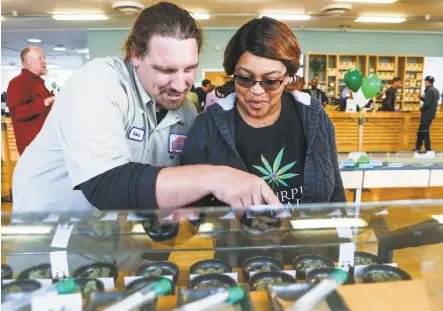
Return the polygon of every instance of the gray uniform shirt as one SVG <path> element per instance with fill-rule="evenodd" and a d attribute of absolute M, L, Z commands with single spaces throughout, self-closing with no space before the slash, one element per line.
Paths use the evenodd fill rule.
<path fill-rule="evenodd" d="M 120 58 L 107 58 L 93 60 L 78 70 L 68 80 L 57 96 L 53 107 L 41 131 L 27 148 L 18 162 L 13 177 L 13 212 L 46 211 L 86 211 L 95 209 L 86 199 L 80 190 L 73 190 L 76 186 L 113 168 L 132 162 L 148 164 L 155 166 L 174 166 L 180 164 L 180 156 L 186 136 L 196 117 L 196 110 L 194 105 L 186 99 L 185 103 L 177 110 L 168 112 L 165 118 L 157 125 L 154 101 L 145 90 L 132 66 L 125 64 Z"/>

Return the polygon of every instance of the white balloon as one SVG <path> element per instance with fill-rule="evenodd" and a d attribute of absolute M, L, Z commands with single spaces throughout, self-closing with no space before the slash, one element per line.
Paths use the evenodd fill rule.
<path fill-rule="evenodd" d="M 361 108 L 362 108 L 367 104 L 369 100 L 365 98 L 364 94 L 363 93 L 361 88 L 357 91 L 359 92 L 352 92 L 354 101 L 356 102 L 358 107 Z"/>

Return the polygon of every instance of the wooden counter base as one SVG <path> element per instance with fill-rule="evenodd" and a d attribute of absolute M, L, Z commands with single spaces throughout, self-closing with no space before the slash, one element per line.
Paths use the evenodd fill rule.
<path fill-rule="evenodd" d="M 420 112 L 364 112 L 363 138 L 362 151 L 369 152 L 385 152 L 410 151 L 415 148 L 417 133 L 420 121 Z M 359 113 L 333 112 L 328 112 L 329 116 L 335 126 L 337 147 L 339 152 L 346 152 L 357 151 L 359 146 Z M 430 130 L 431 136 L 431 145 L 433 150 L 443 150 L 443 113 L 438 113 L 436 119 L 433 120 Z"/>

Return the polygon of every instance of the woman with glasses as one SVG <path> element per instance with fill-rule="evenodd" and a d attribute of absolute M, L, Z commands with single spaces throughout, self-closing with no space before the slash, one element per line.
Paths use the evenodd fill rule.
<path fill-rule="evenodd" d="M 294 75 L 300 67 L 300 59 L 301 53 L 297 39 L 287 25 L 274 19 L 265 17 L 260 19 L 255 19 L 242 26 L 231 39 L 225 51 L 223 65 L 227 75 L 233 77 L 224 85 L 217 88 L 218 102 L 198 118 L 188 135 L 182 157 L 182 164 L 210 164 L 228 166 L 254 174 L 264 179 L 272 188 L 282 203 L 344 202 L 346 199 L 338 165 L 334 128 L 319 101 L 311 98 L 309 94 L 295 91 L 300 79 Z M 241 206 L 257 203 L 253 196 L 249 202 L 238 202 Z"/>

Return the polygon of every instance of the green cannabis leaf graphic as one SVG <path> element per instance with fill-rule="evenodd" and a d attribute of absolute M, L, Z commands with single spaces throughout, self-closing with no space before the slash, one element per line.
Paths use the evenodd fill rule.
<path fill-rule="evenodd" d="M 268 162 L 262 154 L 261 159 L 264 167 L 258 166 L 252 166 L 264 175 L 262 178 L 270 184 L 272 188 L 280 184 L 284 186 L 288 187 L 288 185 L 284 180 L 292 178 L 300 174 L 295 174 L 291 173 L 283 174 L 289 170 L 295 165 L 297 161 L 291 163 L 286 165 L 280 169 L 281 161 L 283 157 L 284 147 L 283 147 L 277 156 L 273 164 L 272 169 Z"/>

